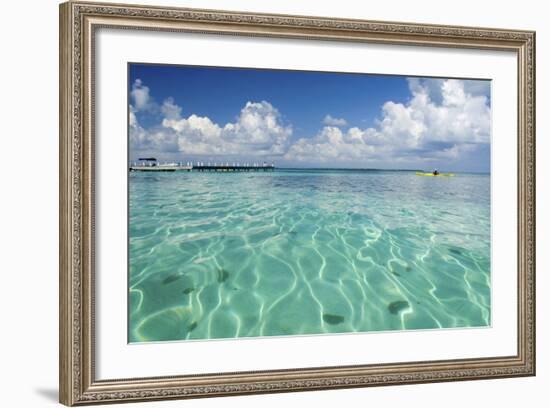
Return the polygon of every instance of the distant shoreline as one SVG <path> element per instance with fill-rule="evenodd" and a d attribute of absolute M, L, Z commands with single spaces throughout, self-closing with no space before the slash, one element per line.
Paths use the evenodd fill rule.
<path fill-rule="evenodd" d="M 430 172 L 433 170 L 415 169 L 390 169 L 368 168 L 342 168 L 320 167 L 269 167 L 270 172 L 353 172 L 376 173 L 392 172 L 399 173 Z M 490 172 L 482 172 L 462 171 L 448 170 L 448 172 L 459 174 L 486 175 L 490 175 Z M 447 170 L 442 170 L 439 172 L 447 172 Z M 261 170 L 262 166 L 257 168 Z"/>
<path fill-rule="evenodd" d="M 310 167 L 299 168 L 291 167 L 275 167 L 275 171 L 279 170 L 290 171 L 347 171 L 370 172 L 431 172 L 431 169 L 427 170 L 421 169 L 390 169 L 368 168 L 350 168 Z M 490 175 L 490 172 L 459 171 L 451 170 L 444 169 L 439 172 L 450 172 L 460 174 L 471 174 Z"/>

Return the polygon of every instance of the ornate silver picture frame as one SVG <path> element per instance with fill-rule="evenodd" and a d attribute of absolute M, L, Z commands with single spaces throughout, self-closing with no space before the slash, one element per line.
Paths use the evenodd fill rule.
<path fill-rule="evenodd" d="M 531 31 L 463 27 L 296 16 L 244 13 L 238 12 L 76 2 L 71 1 L 60 5 L 60 279 L 60 402 L 69 406 L 85 404 L 140 401 L 296 391 L 528 376 L 535 375 L 535 33 Z M 96 377 L 96 334 L 95 301 L 97 297 L 95 251 L 96 182 L 95 121 L 95 34 L 101 28 L 155 32 L 194 33 L 254 37 L 370 43 L 386 45 L 443 47 L 449 49 L 470 49 L 513 52 L 517 59 L 517 195 L 518 212 L 509 216 L 517 217 L 517 265 L 509 265 L 517 274 L 517 352 L 512 355 L 496 355 L 491 357 L 376 364 L 364 364 L 360 361 L 352 365 L 219 373 L 104 379 Z"/>

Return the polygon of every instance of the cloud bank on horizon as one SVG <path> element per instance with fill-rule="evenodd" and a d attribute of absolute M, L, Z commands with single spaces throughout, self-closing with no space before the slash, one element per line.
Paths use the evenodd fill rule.
<path fill-rule="evenodd" d="M 283 107 L 276 106 L 268 100 L 248 100 L 232 120 L 220 124 L 208 116 L 195 114 L 182 115 L 182 105 L 193 105 L 193 100 L 177 100 L 168 96 L 158 103 L 153 96 L 154 91 L 139 77 L 131 84 L 129 114 L 130 160 L 134 160 L 144 155 L 157 157 L 161 160 L 190 161 L 202 160 L 261 161 L 273 162 L 282 167 L 417 168 L 441 168 L 478 171 L 489 171 L 491 126 L 490 81 L 420 78 L 405 78 L 409 94 L 403 101 L 394 101 L 390 97 L 377 108 L 378 114 L 367 127 L 331 112 L 319 112 L 318 130 L 309 134 L 297 134 L 297 126 L 287 119 Z M 142 125 L 142 118 L 148 115 L 150 124 Z"/>

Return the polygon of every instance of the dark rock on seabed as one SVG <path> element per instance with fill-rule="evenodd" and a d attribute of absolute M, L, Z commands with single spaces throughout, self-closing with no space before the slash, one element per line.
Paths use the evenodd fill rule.
<path fill-rule="evenodd" d="M 409 306 L 409 302 L 402 300 L 392 302 L 388 305 L 388 309 L 390 313 L 395 315 L 402 311 L 403 310 L 408 308 Z"/>
<path fill-rule="evenodd" d="M 323 314 L 323 320 L 327 323 L 332 325 L 336 325 L 341 323 L 344 321 L 344 317 L 339 315 L 329 314 Z"/>

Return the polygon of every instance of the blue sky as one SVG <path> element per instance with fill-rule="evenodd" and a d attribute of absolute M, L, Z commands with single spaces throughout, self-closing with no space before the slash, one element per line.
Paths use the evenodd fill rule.
<path fill-rule="evenodd" d="M 329 167 L 439 169 L 488 172 L 490 168 L 490 81 L 430 79 L 399 76 L 230 68 L 130 64 L 128 83 L 130 119 L 130 160 L 147 155 L 163 160 L 186 161 L 268 161 L 282 167 Z"/>

